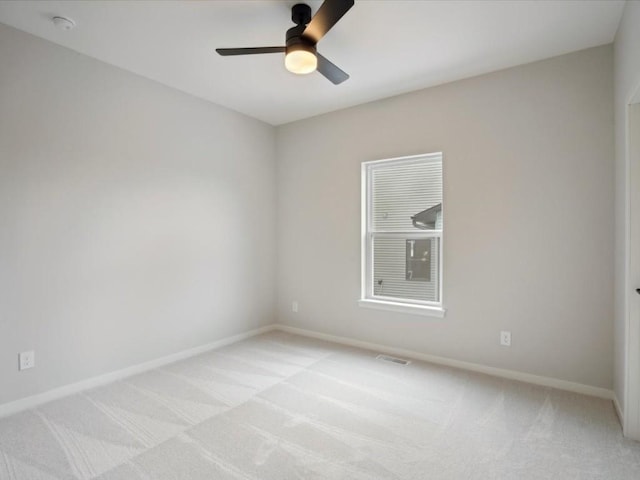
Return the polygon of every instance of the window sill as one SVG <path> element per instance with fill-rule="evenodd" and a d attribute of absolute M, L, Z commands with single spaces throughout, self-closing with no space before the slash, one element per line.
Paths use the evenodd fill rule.
<path fill-rule="evenodd" d="M 444 308 L 440 307 L 394 302 L 369 299 L 362 299 L 358 301 L 359 306 L 369 308 L 419 315 L 435 317 L 440 318 L 444 318 L 446 311 Z"/>

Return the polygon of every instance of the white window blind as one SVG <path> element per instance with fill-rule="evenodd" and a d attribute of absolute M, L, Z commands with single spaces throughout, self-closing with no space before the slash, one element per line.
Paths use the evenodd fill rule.
<path fill-rule="evenodd" d="M 430 305 L 441 305 L 442 240 L 443 225 L 442 216 L 442 154 L 430 154 L 420 156 L 363 163 L 363 261 L 363 298 Z"/>

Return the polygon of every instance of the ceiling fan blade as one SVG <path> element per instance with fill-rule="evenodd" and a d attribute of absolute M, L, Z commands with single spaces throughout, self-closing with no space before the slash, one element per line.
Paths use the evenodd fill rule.
<path fill-rule="evenodd" d="M 317 67 L 317 71 L 324 76 L 334 84 L 337 85 L 345 81 L 350 78 L 348 74 L 342 70 L 323 56 L 317 52 L 317 58 L 318 62 Z"/>
<path fill-rule="evenodd" d="M 286 47 L 283 46 L 281 47 L 266 47 L 244 48 L 220 48 L 216 49 L 217 53 L 222 56 L 249 55 L 256 54 L 281 53 L 285 53 Z"/>
<path fill-rule="evenodd" d="M 325 0 L 311 20 L 302 35 L 308 37 L 316 43 L 333 27 L 354 4 L 354 0 Z"/>

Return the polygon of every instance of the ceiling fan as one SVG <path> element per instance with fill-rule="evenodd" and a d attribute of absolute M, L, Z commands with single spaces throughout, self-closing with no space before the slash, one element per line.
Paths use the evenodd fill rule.
<path fill-rule="evenodd" d="M 354 4 L 354 0 L 325 0 L 312 19 L 311 9 L 308 5 L 300 3 L 293 6 L 291 19 L 297 25 L 287 30 L 285 46 L 244 48 L 216 48 L 217 53 L 223 56 L 245 55 L 275 53 L 285 53 L 285 67 L 290 71 L 297 74 L 308 74 L 316 70 L 333 83 L 337 85 L 348 79 L 350 76 L 316 51 L 317 43 L 342 17 Z"/>

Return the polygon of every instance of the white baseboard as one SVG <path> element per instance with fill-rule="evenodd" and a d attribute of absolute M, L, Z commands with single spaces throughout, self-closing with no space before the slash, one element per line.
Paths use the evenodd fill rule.
<path fill-rule="evenodd" d="M 331 342 L 428 362 L 548 387 L 612 400 L 622 424 L 623 415 L 618 400 L 612 390 L 546 377 L 436 356 L 398 348 L 322 333 L 281 324 L 272 324 L 176 353 L 109 373 L 94 377 L 0 405 L 0 418 L 39 406 L 45 403 L 119 380 L 240 341 L 273 330 L 278 330 Z"/>
<path fill-rule="evenodd" d="M 209 343 L 146 362 L 122 369 L 86 379 L 76 383 L 66 385 L 38 394 L 20 399 L 0 405 L 0 418 L 39 406 L 45 403 L 119 380 L 181 360 L 243 340 L 275 329 L 275 325 L 269 325 Z"/>
<path fill-rule="evenodd" d="M 394 355 L 432 363 L 514 380 L 542 386 L 549 387 L 610 400 L 614 400 L 615 396 L 612 390 L 563 380 L 510 370 L 492 367 L 474 363 L 456 360 L 378 344 L 322 333 L 281 324 L 276 324 L 275 328 L 282 331 L 341 344 Z"/>

